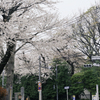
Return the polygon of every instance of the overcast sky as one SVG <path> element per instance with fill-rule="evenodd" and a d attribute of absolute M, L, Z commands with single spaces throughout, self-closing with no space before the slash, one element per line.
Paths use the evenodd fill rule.
<path fill-rule="evenodd" d="M 71 17 L 75 15 L 78 15 L 81 10 L 81 12 L 85 11 L 92 6 L 98 3 L 100 4 L 100 0 L 59 0 L 57 1 L 62 1 L 55 6 L 58 8 L 58 11 L 61 17 Z"/>

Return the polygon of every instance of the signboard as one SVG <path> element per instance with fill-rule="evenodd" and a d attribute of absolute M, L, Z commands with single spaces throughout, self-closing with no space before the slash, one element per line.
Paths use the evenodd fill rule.
<path fill-rule="evenodd" d="M 96 95 L 92 95 L 92 100 L 96 100 Z"/>
<path fill-rule="evenodd" d="M 64 89 L 69 89 L 69 86 L 65 86 Z"/>
<path fill-rule="evenodd" d="M 91 59 L 94 60 L 100 60 L 100 56 L 92 56 Z"/>
<path fill-rule="evenodd" d="M 94 63 L 93 62 L 93 66 L 95 66 L 99 67 L 100 65 L 100 64 Z"/>
<path fill-rule="evenodd" d="M 38 81 L 38 90 L 39 92 L 42 88 L 41 87 L 41 83 L 42 82 Z"/>
<path fill-rule="evenodd" d="M 75 95 L 73 95 L 73 100 L 75 100 Z"/>

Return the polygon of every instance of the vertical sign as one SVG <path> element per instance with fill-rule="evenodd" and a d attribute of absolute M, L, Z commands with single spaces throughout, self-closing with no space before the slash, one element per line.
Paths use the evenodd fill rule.
<path fill-rule="evenodd" d="M 42 90 L 41 89 L 41 83 L 42 82 L 38 81 L 38 91 Z"/>
<path fill-rule="evenodd" d="M 18 100 L 18 97 L 16 92 L 15 95 L 15 100 Z"/>
<path fill-rule="evenodd" d="M 96 100 L 96 95 L 92 95 L 92 100 Z"/>
<path fill-rule="evenodd" d="M 96 100 L 99 100 L 99 94 L 98 87 L 98 83 L 96 86 Z"/>
<path fill-rule="evenodd" d="M 75 100 L 75 95 L 73 95 L 73 100 Z"/>
<path fill-rule="evenodd" d="M 21 87 L 21 100 L 24 100 L 24 87 Z"/>

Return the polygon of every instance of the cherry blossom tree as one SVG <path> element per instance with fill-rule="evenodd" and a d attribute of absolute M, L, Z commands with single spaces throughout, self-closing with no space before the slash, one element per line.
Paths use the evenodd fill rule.
<path fill-rule="evenodd" d="M 11 86 L 13 86 L 12 84 L 13 79 L 14 65 L 14 57 L 17 52 L 24 46 L 29 43 L 35 44 L 36 45 L 37 40 L 41 40 L 40 39 L 39 37 L 43 35 L 41 34 L 46 34 L 50 33 L 51 34 L 50 30 L 52 29 L 52 31 L 56 29 L 59 25 L 59 22 L 56 16 L 55 18 L 55 14 L 54 16 L 49 10 L 49 14 L 46 10 L 46 8 L 51 7 L 52 7 L 52 5 L 56 3 L 48 0 L 12 0 L 0 0 L 0 36 L 0 41 L 4 43 L 3 47 L 5 47 L 4 52 L 5 50 L 4 54 L 1 59 L 0 66 L 0 75 L 4 69 L 5 66 L 7 66 L 7 75 L 9 79 L 7 82 L 8 91 L 9 91 Z M 9 97 L 8 98 L 9 100 Z"/>
<path fill-rule="evenodd" d="M 32 41 L 34 42 L 36 40 L 36 36 L 41 33 L 42 34 L 46 33 L 46 31 L 48 31 L 54 27 L 58 24 L 57 19 L 50 21 L 47 22 L 48 15 L 49 17 L 50 15 L 52 19 L 53 18 L 55 17 L 51 14 L 46 12 L 45 7 L 52 6 L 50 5 L 56 3 L 51 1 L 50 2 L 47 0 L 39 0 L 35 1 L 29 0 L 12 0 L 4 1 L 6 0 L 1 0 L 0 3 L 0 12 L 1 16 L 0 25 L 0 40 L 3 41 L 6 46 L 5 54 L 4 55 L 1 60 L 0 65 L 0 75 L 3 70 L 9 59 L 13 51 L 13 53 L 15 53 L 27 43 L 30 43 Z M 17 49 L 13 50 L 18 43 L 19 41 L 21 45 Z"/>

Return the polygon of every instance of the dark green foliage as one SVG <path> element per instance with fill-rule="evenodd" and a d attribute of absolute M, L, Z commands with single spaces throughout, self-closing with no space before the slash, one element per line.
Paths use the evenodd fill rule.
<path fill-rule="evenodd" d="M 78 73 L 74 74 L 71 78 L 71 88 L 70 89 L 71 95 L 80 95 L 80 93 L 82 93 L 84 89 L 84 86 L 82 81 L 83 75 L 83 73 Z"/>
<path fill-rule="evenodd" d="M 53 80 L 49 78 L 49 79 L 46 80 L 46 84 L 45 82 L 42 86 L 43 92 L 43 100 L 47 100 L 49 97 L 49 100 L 55 100 L 56 98 L 56 91 L 54 87 L 55 83 L 55 80 Z"/>
<path fill-rule="evenodd" d="M 38 89 L 37 91 L 38 87 L 37 86 L 38 76 L 33 75 L 29 75 L 31 76 L 24 77 L 23 76 L 21 80 L 23 85 L 25 89 L 25 93 L 27 97 L 28 96 L 31 98 L 29 99 L 34 98 L 36 100 L 38 99 Z M 28 81 L 25 81 L 26 80 Z"/>
<path fill-rule="evenodd" d="M 83 79 L 83 83 L 85 88 L 89 90 L 92 94 L 95 94 L 96 88 L 96 84 L 98 84 L 98 78 L 96 73 L 92 70 L 88 70 L 84 72 Z"/>
<path fill-rule="evenodd" d="M 18 76 L 14 82 L 14 92 L 20 92 L 21 87 L 24 87 L 25 91 L 24 89 L 25 93 L 25 97 L 29 96 L 31 100 L 34 98 L 36 100 L 38 100 L 38 85 L 37 84 L 38 80 L 38 76 L 34 75 L 28 75 L 21 77 L 21 78 L 20 80 Z"/>
<path fill-rule="evenodd" d="M 53 73 L 52 78 L 53 79 L 55 80 L 55 85 L 58 85 L 58 88 L 59 100 L 61 100 L 64 99 L 62 100 L 66 99 L 66 90 L 64 88 L 65 86 L 69 86 L 70 88 L 70 77 L 71 79 L 70 66 L 69 67 L 68 63 L 65 63 L 67 62 L 61 59 L 54 59 L 53 64 L 52 65 L 54 69 L 52 75 Z M 57 74 L 56 72 L 57 69 Z"/>
<path fill-rule="evenodd" d="M 16 74 L 14 75 L 13 86 L 13 92 L 15 93 L 16 92 L 20 92 L 21 86 L 22 86 L 20 77 L 22 77 L 18 74 Z"/>
<path fill-rule="evenodd" d="M 99 80 L 98 82 L 99 78 L 98 75 L 99 77 L 99 72 L 100 68 L 84 68 L 82 71 L 82 72 L 74 74 L 71 78 L 71 89 L 70 90 L 72 94 L 76 95 L 80 95 L 84 90 L 85 89 L 89 90 L 92 94 L 95 94 L 96 90 L 96 84 L 99 84 Z"/>

